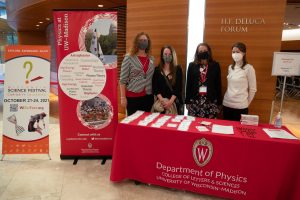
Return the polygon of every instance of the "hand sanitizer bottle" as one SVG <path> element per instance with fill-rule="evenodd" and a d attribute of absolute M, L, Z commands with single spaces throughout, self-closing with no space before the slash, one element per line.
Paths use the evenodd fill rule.
<path fill-rule="evenodd" d="M 281 112 L 278 112 L 278 113 L 275 118 L 274 125 L 276 128 L 281 128 L 282 125 L 282 121 Z"/>

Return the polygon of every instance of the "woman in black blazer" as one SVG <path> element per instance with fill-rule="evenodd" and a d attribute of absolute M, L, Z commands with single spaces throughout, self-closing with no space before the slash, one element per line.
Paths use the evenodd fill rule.
<path fill-rule="evenodd" d="M 188 111 L 188 115 L 205 118 L 215 118 L 220 111 L 220 107 L 222 103 L 221 88 L 221 73 L 219 63 L 214 61 L 212 57 L 211 49 L 208 44 L 204 43 L 200 43 L 197 47 L 194 58 L 193 62 L 189 63 L 187 78 L 186 87 L 186 97 L 185 101 Z"/>

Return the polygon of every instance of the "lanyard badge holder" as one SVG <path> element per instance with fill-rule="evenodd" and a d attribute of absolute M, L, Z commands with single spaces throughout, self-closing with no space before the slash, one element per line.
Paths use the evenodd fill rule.
<path fill-rule="evenodd" d="M 205 83 L 208 69 L 208 65 L 204 66 L 203 69 L 201 66 L 200 68 L 200 77 L 199 86 L 200 84 L 199 89 L 199 95 L 201 96 L 205 96 L 207 93 L 207 86 L 203 83 Z"/>

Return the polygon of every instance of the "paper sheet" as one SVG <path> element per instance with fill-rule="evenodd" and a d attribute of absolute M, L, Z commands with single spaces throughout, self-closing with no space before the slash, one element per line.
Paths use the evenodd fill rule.
<path fill-rule="evenodd" d="M 211 125 L 213 123 L 206 121 L 202 121 L 200 124 L 207 126 Z"/>
<path fill-rule="evenodd" d="M 139 121 L 138 124 L 138 125 L 142 126 L 146 126 L 153 121 L 154 121 L 155 118 L 159 116 L 159 113 L 153 113 L 145 117 L 145 119 Z"/>
<path fill-rule="evenodd" d="M 151 127 L 159 128 L 165 124 L 171 117 L 172 116 L 162 116 L 164 117 L 160 117 L 156 122 L 151 125 Z"/>
<path fill-rule="evenodd" d="M 177 130 L 186 131 L 188 130 L 192 122 L 193 121 L 187 120 L 183 120 L 179 125 L 177 129 Z"/>
<path fill-rule="evenodd" d="M 173 123 L 169 123 L 168 122 L 167 127 L 171 127 L 176 128 L 177 126 L 178 125 Z"/>
<path fill-rule="evenodd" d="M 206 132 L 210 130 L 208 129 L 204 126 L 196 126 L 197 130 L 201 132 Z"/>
<path fill-rule="evenodd" d="M 263 129 L 269 137 L 273 138 L 288 139 L 299 139 L 288 132 L 282 129 L 269 129 L 265 128 Z"/>
<path fill-rule="evenodd" d="M 233 127 L 234 126 L 227 126 L 214 124 L 212 127 L 212 131 L 213 133 L 228 134 L 234 134 Z"/>
<path fill-rule="evenodd" d="M 186 116 L 186 120 L 193 121 L 195 121 L 196 118 L 192 116 Z"/>
<path fill-rule="evenodd" d="M 143 114 L 144 114 L 144 111 L 136 111 L 135 113 L 127 117 L 120 122 L 126 124 L 127 124 L 131 122 L 139 117 Z"/>

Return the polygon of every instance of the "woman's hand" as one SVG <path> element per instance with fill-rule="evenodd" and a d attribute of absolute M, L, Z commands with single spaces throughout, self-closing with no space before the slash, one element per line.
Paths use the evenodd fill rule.
<path fill-rule="evenodd" d="M 166 110 L 170 108 L 172 105 L 174 101 L 170 100 L 165 101 L 163 102 L 163 106 Z"/>
<path fill-rule="evenodd" d="M 121 97 L 121 105 L 126 108 L 127 106 L 127 98 L 125 97 Z"/>

